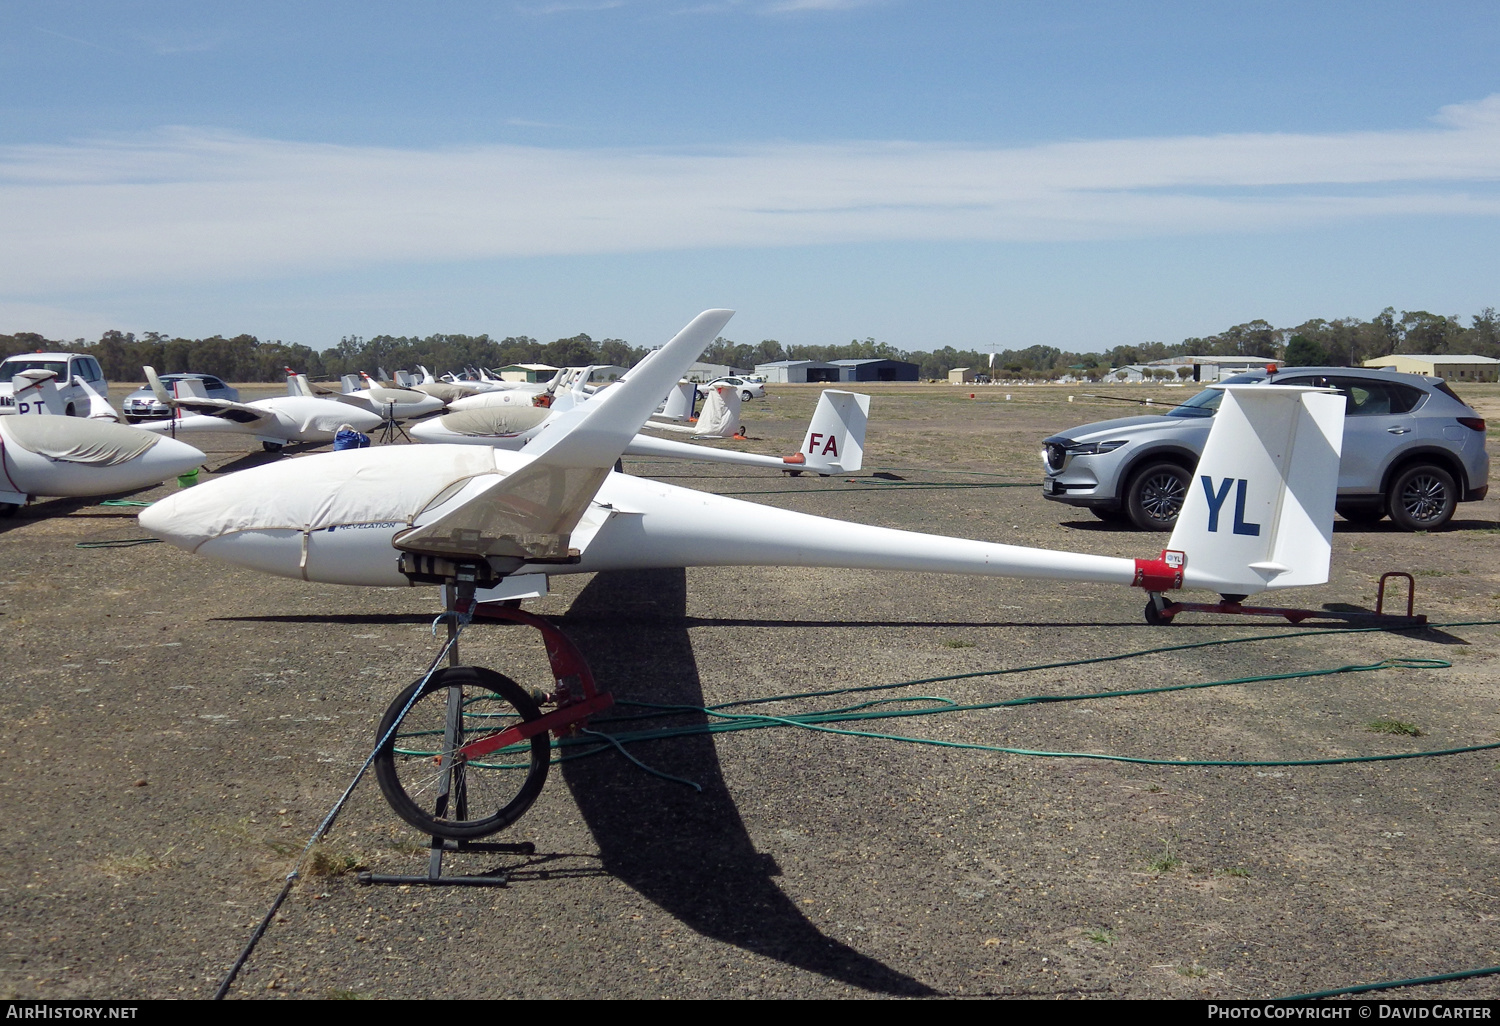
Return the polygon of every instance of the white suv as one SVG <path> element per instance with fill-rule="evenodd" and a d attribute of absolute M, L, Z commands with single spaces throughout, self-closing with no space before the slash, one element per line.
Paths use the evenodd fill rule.
<path fill-rule="evenodd" d="M 74 379 L 85 381 L 104 398 L 108 400 L 108 386 L 101 368 L 93 357 L 72 353 L 33 353 L 12 355 L 0 363 L 0 415 L 12 415 L 17 412 L 13 395 L 13 377 L 26 370 L 48 370 L 56 373 L 56 384 L 67 415 L 85 417 L 89 414 L 90 402 L 86 391 Z"/>

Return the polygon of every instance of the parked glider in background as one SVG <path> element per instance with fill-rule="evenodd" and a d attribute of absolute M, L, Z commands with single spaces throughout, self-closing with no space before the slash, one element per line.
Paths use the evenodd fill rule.
<path fill-rule="evenodd" d="M 114 494 L 148 487 L 197 468 L 205 459 L 204 453 L 187 444 L 100 419 L 67 417 L 51 371 L 26 371 L 13 379 L 18 415 L 0 419 L 0 515 L 9 515 L 34 496 L 84 497 Z"/>
<path fill-rule="evenodd" d="M 164 386 L 153 367 L 146 366 L 143 370 L 157 398 L 177 413 L 171 418 L 141 422 L 137 427 L 154 433 L 201 432 L 250 434 L 260 441 L 267 451 L 274 451 L 291 442 L 329 442 L 343 425 L 347 425 L 361 432 L 373 431 L 383 423 L 383 417 L 356 406 L 302 394 L 271 397 L 246 404 L 195 394 L 196 379 L 184 378 L 174 383 L 175 394 Z"/>
<path fill-rule="evenodd" d="M 668 457 L 781 470 L 795 476 L 805 471 L 824 475 L 851 473 L 862 468 L 863 446 L 870 401 L 869 395 L 829 389 L 822 392 L 799 451 L 788 457 L 776 457 L 662 439 L 639 433 L 626 449 L 626 455 Z M 653 421 L 646 424 L 647 429 L 665 426 Z"/>
<path fill-rule="evenodd" d="M 358 376 L 344 375 L 344 391 L 335 398 L 339 401 L 376 414 L 384 420 L 402 421 L 438 412 L 446 406 L 444 400 L 421 391 L 380 385 L 363 373 Z"/>
<path fill-rule="evenodd" d="M 1343 413 L 1342 396 L 1320 389 L 1225 386 L 1226 395 L 1169 548 L 1156 559 L 1133 559 L 1022 547 L 874 527 L 774 508 L 610 472 L 652 410 L 731 317 L 730 310 L 703 312 L 657 354 L 599 397 L 556 415 L 522 452 L 456 445 L 351 450 L 253 468 L 168 497 L 140 514 L 143 529 L 187 551 L 276 574 L 329 583 L 393 587 L 455 577 L 461 566 L 490 586 L 489 598 L 544 594 L 547 574 L 716 565 L 775 565 L 931 572 L 1124 584 L 1159 592 L 1178 587 L 1206 588 L 1239 595 L 1327 580 Z"/>
<path fill-rule="evenodd" d="M 805 470 L 821 474 L 848 473 L 861 469 L 869 396 L 826 390 L 821 397 L 799 452 L 784 458 L 723 449 L 637 433 L 624 450 L 624 455 L 666 457 L 781 470 L 797 476 Z M 528 405 L 495 405 L 455 411 L 413 426 L 410 433 L 413 440 L 430 444 L 486 445 L 521 452 L 557 416 L 578 404 L 598 401 L 597 397 L 576 389 L 559 393 L 551 407 Z M 708 419 L 709 432 L 685 428 L 703 439 L 732 437 L 731 415 Z M 649 419 L 642 427 L 660 429 L 668 426 Z M 730 402 L 737 411 L 740 397 L 731 390 Z"/>
<path fill-rule="evenodd" d="M 599 388 L 589 383 L 594 366 L 561 368 L 547 382 L 492 382 L 495 387 L 453 400 L 448 407 L 453 411 L 468 411 L 497 406 L 551 405 L 559 397 L 572 392 L 581 397 L 594 394 Z"/>
<path fill-rule="evenodd" d="M 690 412 L 687 418 L 673 417 L 664 411 L 674 409 L 684 383 L 698 392 L 697 387 L 681 381 L 675 390 L 669 394 L 662 413 L 653 414 L 643 426 L 649 429 L 679 432 L 693 435 L 698 438 L 718 438 L 743 437 L 744 431 L 740 420 L 741 398 L 737 389 L 726 385 L 709 387 L 704 391 L 702 407 L 694 417 Z"/>

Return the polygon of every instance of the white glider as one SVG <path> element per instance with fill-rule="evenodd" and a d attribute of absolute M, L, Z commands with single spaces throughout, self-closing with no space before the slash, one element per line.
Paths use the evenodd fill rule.
<path fill-rule="evenodd" d="M 791 456 L 779 457 L 721 449 L 639 433 L 626 445 L 623 455 L 664 457 L 780 470 L 796 475 L 806 471 L 825 475 L 854 472 L 862 466 L 863 443 L 870 399 L 866 395 L 828 390 L 822 394 L 800 450 Z M 538 437 L 551 419 L 580 401 L 595 401 L 593 396 L 572 390 L 559 394 L 557 404 L 551 407 L 522 404 L 490 405 L 457 410 L 413 426 L 409 433 L 414 440 L 429 444 L 487 445 L 508 450 L 521 450 L 534 438 Z M 733 388 L 723 387 L 732 394 L 719 415 L 700 416 L 697 421 L 704 428 L 684 428 L 700 440 L 733 437 L 729 423 L 737 418 L 739 397 Z M 643 427 L 661 429 L 668 426 L 649 419 Z"/>
<path fill-rule="evenodd" d="M 190 471 L 202 464 L 206 455 L 192 446 L 102 419 L 66 417 L 51 371 L 27 371 L 13 379 L 18 415 L 0 418 L 0 514 L 8 515 L 35 496 L 85 497 L 114 494 L 148 487 Z"/>
<path fill-rule="evenodd" d="M 596 398 L 550 418 L 522 452 L 454 445 L 348 450 L 244 471 L 172 496 L 143 511 L 139 522 L 148 532 L 187 551 L 275 574 L 331 583 L 383 586 L 429 583 L 465 564 L 496 589 L 488 597 L 518 596 L 507 576 L 537 582 L 550 574 L 707 565 L 772 565 L 876 569 L 1114 583 L 1159 591 L 1191 586 L 1242 595 L 1327 580 L 1343 410 L 1342 397 L 1323 389 L 1225 386 L 1226 395 L 1171 542 L 1158 559 L 1133 559 L 1031 548 L 874 527 L 768 507 L 610 472 L 654 407 L 727 322 L 731 311 L 705 311 L 644 365 Z"/>
<path fill-rule="evenodd" d="M 344 378 L 345 391 L 334 397 L 339 401 L 376 414 L 384 420 L 402 421 L 435 413 L 443 409 L 446 404 L 442 398 L 414 389 L 383 386 L 362 373 L 357 377 L 348 374 Z"/>
<path fill-rule="evenodd" d="M 196 392 L 196 379 L 182 379 L 174 383 L 176 394 L 168 391 L 152 366 L 142 368 L 158 399 L 176 412 L 172 418 L 142 422 L 137 427 L 154 433 L 203 432 L 250 434 L 260 441 L 266 450 L 274 451 L 291 442 L 329 442 L 343 425 L 362 432 L 374 430 L 384 422 L 381 416 L 360 407 L 308 395 L 278 396 L 246 403 L 209 398 Z"/>

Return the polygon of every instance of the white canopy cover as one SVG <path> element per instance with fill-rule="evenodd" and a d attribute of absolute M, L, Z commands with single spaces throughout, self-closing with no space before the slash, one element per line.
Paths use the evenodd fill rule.
<path fill-rule="evenodd" d="M 8 443 L 53 460 L 103 466 L 117 466 L 138 457 L 158 443 L 160 437 L 134 428 L 97 420 L 89 420 L 59 416 L 16 416 L 0 419 L 0 429 Z"/>
<path fill-rule="evenodd" d="M 248 530 L 287 529 L 309 533 L 335 525 L 390 523 L 395 513 L 408 523 L 440 494 L 454 485 L 480 475 L 497 473 L 495 450 L 487 446 L 394 446 L 375 449 L 351 449 L 312 459 L 289 460 L 277 465 L 277 487 L 249 489 L 235 496 L 235 502 L 225 502 L 223 492 L 205 488 L 187 490 L 175 496 L 175 509 L 202 526 L 203 541 Z M 443 482 L 443 487 L 434 490 L 434 481 Z"/>

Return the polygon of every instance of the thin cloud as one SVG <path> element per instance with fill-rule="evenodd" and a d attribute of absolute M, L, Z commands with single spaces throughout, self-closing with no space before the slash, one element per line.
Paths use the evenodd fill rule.
<path fill-rule="evenodd" d="M 533 15 L 547 15 L 577 12 L 597 12 L 626 6 L 626 0 L 556 0 L 556 2 L 531 5 L 517 5 L 516 10 L 522 14 Z"/>
<path fill-rule="evenodd" d="M 177 54 L 206 52 L 219 48 L 229 37 L 228 33 L 220 31 L 205 32 L 183 31 L 170 31 L 154 34 L 141 34 L 136 37 L 147 45 L 155 54 L 164 56 Z"/>
<path fill-rule="evenodd" d="M 46 28 L 38 27 L 36 31 L 76 44 L 113 54 L 123 56 L 121 51 L 101 44 Z"/>
<path fill-rule="evenodd" d="M 413 150 L 300 143 L 176 128 L 127 140 L 0 148 L 0 279 L 15 298 L 115 284 L 263 277 L 400 262 L 438 262 L 533 256 L 902 241 L 1048 241 L 1251 233 L 1412 216 L 1500 217 L 1500 99 L 1500 95 L 1444 108 L 1427 128 L 1322 134 L 1248 134 L 1081 141 L 1014 149 L 902 142 L 743 146 L 693 150 L 635 149 L 584 150 L 513 146 Z"/>
<path fill-rule="evenodd" d="M 759 15 L 793 14 L 806 12 L 851 10 L 890 2 L 890 0 L 770 0 L 714 0 L 678 8 L 676 14 L 723 14 L 740 11 L 748 11 Z"/>
<path fill-rule="evenodd" d="M 779 0 L 768 5 L 765 9 L 772 13 L 790 13 L 812 11 L 840 11 L 872 6 L 885 0 Z"/>

